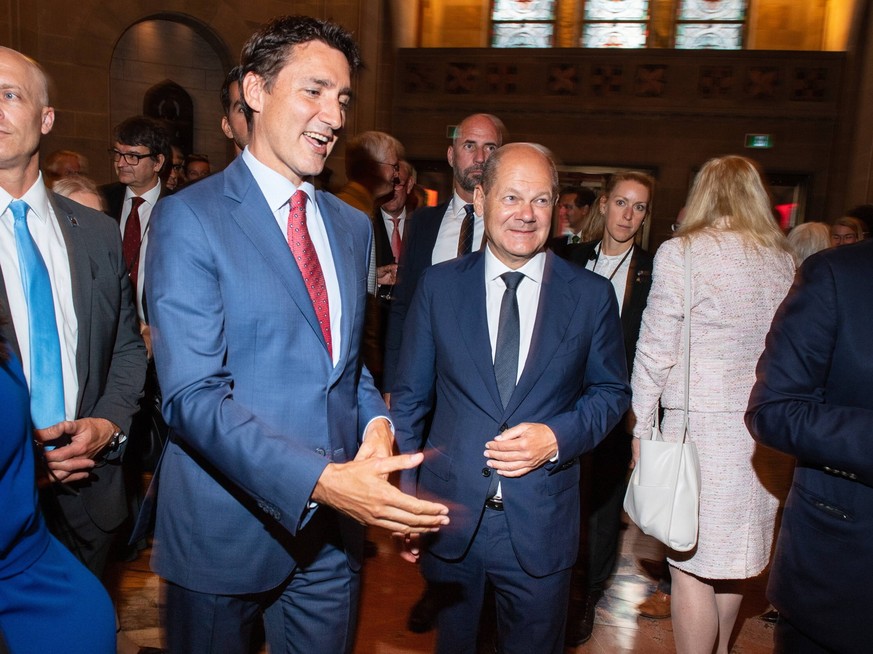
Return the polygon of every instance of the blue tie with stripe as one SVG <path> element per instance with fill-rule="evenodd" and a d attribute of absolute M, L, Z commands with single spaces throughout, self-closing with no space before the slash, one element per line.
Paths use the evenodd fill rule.
<path fill-rule="evenodd" d="M 35 428 L 45 428 L 64 420 L 64 395 L 60 345 L 50 279 L 44 260 L 32 237 L 27 224 L 28 205 L 22 200 L 13 200 L 8 207 L 14 218 L 14 232 L 20 272 L 28 313 L 29 334 L 31 414 Z"/>

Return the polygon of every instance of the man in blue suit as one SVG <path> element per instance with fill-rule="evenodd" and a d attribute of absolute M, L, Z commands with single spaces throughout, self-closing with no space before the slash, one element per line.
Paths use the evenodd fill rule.
<path fill-rule="evenodd" d="M 347 652 L 353 647 L 364 523 L 406 533 L 435 530 L 448 521 L 446 507 L 406 496 L 387 482 L 388 473 L 420 463 L 419 457 L 391 456 L 394 442 L 384 405 L 359 357 L 371 236 L 369 221 L 333 197 L 315 191 L 309 178 L 320 172 L 344 125 L 352 72 L 360 63 L 357 47 L 342 27 L 300 16 L 277 18 L 250 38 L 242 51 L 242 93 L 251 121 L 250 145 L 226 170 L 166 199 L 156 208 L 147 258 L 147 285 L 156 364 L 163 393 L 163 411 L 172 432 L 157 473 L 159 484 L 153 569 L 167 580 L 167 639 L 171 653 L 246 652 L 253 623 L 262 615 L 271 652 Z"/>
<path fill-rule="evenodd" d="M 477 213 L 484 216 L 487 247 L 482 251 L 427 269 L 420 280 L 406 322 L 391 408 L 401 452 L 425 451 L 425 460 L 417 477 L 418 494 L 453 506 L 451 524 L 423 543 L 422 571 L 429 583 L 441 586 L 448 601 L 437 616 L 437 652 L 473 652 L 487 582 L 495 591 L 499 647 L 502 652 L 562 652 L 570 572 L 578 550 L 579 510 L 579 455 L 592 449 L 619 420 L 629 404 L 626 364 L 616 301 L 610 283 L 545 251 L 557 189 L 557 171 L 546 150 L 533 144 L 510 144 L 498 150 L 489 158 L 473 197 Z M 406 491 L 415 487 L 415 474 L 407 470 L 401 480 Z M 418 556 L 418 538 L 406 538 L 410 556 Z M 425 434 L 425 419 L 433 409 L 432 423 Z"/>
<path fill-rule="evenodd" d="M 873 316 L 873 239 L 855 245 L 832 249 L 809 258 L 801 268 L 794 286 L 775 316 L 758 369 L 746 417 L 748 428 L 757 441 L 797 458 L 793 482 L 784 511 L 768 588 L 768 597 L 780 615 L 775 634 L 776 652 L 796 654 L 835 652 L 850 654 L 870 652 L 870 590 L 873 583 L 873 442 L 873 341 L 869 338 Z"/>

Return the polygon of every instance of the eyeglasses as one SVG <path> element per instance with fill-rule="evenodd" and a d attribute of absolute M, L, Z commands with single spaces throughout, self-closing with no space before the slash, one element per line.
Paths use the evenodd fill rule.
<path fill-rule="evenodd" d="M 400 168 L 400 164 L 398 163 L 380 162 L 376 162 L 380 165 L 383 165 L 392 167 L 393 171 L 394 171 L 395 175 L 399 173 Z"/>
<path fill-rule="evenodd" d="M 184 166 L 183 164 L 174 164 L 171 166 L 173 171 L 177 172 L 181 172 L 183 170 Z"/>
<path fill-rule="evenodd" d="M 108 152 L 114 162 L 118 162 L 122 158 L 127 165 L 136 166 L 142 159 L 155 156 L 155 153 L 149 152 L 151 153 L 142 154 L 131 152 L 122 152 L 113 148 L 109 148 Z"/>

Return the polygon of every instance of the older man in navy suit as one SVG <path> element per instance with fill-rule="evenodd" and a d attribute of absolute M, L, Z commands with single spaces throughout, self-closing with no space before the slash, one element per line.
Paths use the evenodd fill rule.
<path fill-rule="evenodd" d="M 816 254 L 802 265 L 794 286 L 777 313 L 760 360 L 746 418 L 750 432 L 761 443 L 795 456 L 797 460 L 792 487 L 785 507 L 768 588 L 768 598 L 781 614 L 776 629 L 776 651 L 782 654 L 836 653 L 859 654 L 871 651 L 870 619 L 873 549 L 873 343 L 870 336 L 873 319 L 873 240 Z"/>
<path fill-rule="evenodd" d="M 384 404 L 360 358 L 371 234 L 370 220 L 334 197 L 315 191 L 310 177 L 320 172 L 344 125 L 352 71 L 361 63 L 351 36 L 337 25 L 300 16 L 277 18 L 249 39 L 242 53 L 242 93 L 251 121 L 250 144 L 226 170 L 163 200 L 156 209 L 147 259 L 147 282 L 157 367 L 163 393 L 163 410 L 173 432 L 158 469 L 158 510 L 153 568 L 169 582 L 167 593 L 167 639 L 171 652 L 246 652 L 253 623 L 263 615 L 269 650 L 276 652 L 345 652 L 353 649 L 364 523 L 408 533 L 436 529 L 448 521 L 445 507 L 406 496 L 387 482 L 388 473 L 419 463 L 419 457 L 391 456 L 394 443 Z"/>
<path fill-rule="evenodd" d="M 544 251 L 557 189 L 557 171 L 547 151 L 533 144 L 512 144 L 499 149 L 487 162 L 474 196 L 477 214 L 484 215 L 487 247 L 481 252 L 432 267 L 421 277 L 406 322 L 391 407 L 402 452 L 426 452 L 417 481 L 419 495 L 452 505 L 453 523 L 423 544 L 422 571 L 430 583 L 442 586 L 448 599 L 437 617 L 437 652 L 473 652 L 487 582 L 495 588 L 499 649 L 503 652 L 562 652 L 570 569 L 577 555 L 579 520 L 579 455 L 592 449 L 617 422 L 629 405 L 626 364 L 616 300 L 609 282 Z M 401 479 L 406 490 L 415 488 L 415 474 L 407 471 Z M 413 558 L 420 551 L 415 536 L 406 540 Z M 425 433 L 426 418 L 433 409 L 432 423 Z"/>

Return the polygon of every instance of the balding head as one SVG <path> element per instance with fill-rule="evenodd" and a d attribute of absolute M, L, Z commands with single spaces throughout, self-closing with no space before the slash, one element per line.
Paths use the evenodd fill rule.
<path fill-rule="evenodd" d="M 31 59 L 12 49 L 0 47 L 0 125 L 7 136 L 0 142 L 0 185 L 14 197 L 20 198 L 39 177 L 38 153 L 41 136 L 49 133 L 53 125 L 54 111 L 48 104 L 47 79 L 39 65 Z"/>
<path fill-rule="evenodd" d="M 551 228 L 551 216 L 557 190 L 558 177 L 554 162 L 548 150 L 540 145 L 529 143 L 514 143 L 501 148 L 486 162 L 481 184 L 475 188 L 474 205 L 477 214 L 484 216 L 485 229 L 489 249 L 499 260 L 512 269 L 517 269 L 543 250 Z"/>
<path fill-rule="evenodd" d="M 471 202 L 473 191 L 480 181 L 485 162 L 503 143 L 506 137 L 506 131 L 502 121 L 495 116 L 488 114 L 474 114 L 464 119 L 457 127 L 453 136 L 453 141 L 447 152 L 447 159 L 454 171 L 454 190 L 465 202 Z"/>

